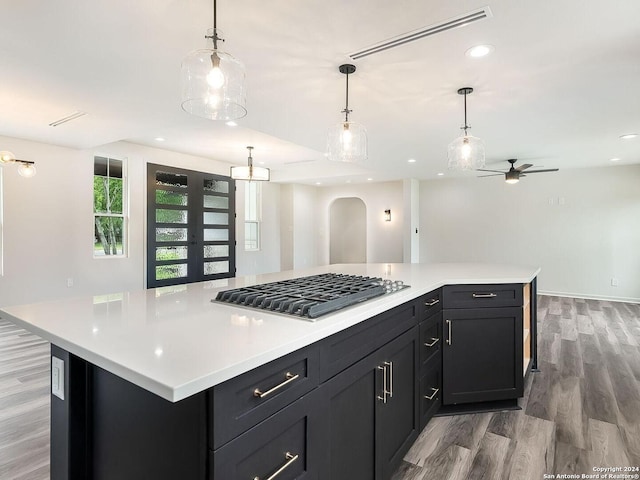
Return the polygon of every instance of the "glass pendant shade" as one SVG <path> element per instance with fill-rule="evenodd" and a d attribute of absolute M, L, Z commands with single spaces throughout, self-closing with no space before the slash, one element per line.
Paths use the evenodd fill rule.
<path fill-rule="evenodd" d="M 474 170 L 485 167 L 485 150 L 484 143 L 480 138 L 467 134 L 463 134 L 448 145 L 448 168 L 455 170 Z"/>
<path fill-rule="evenodd" d="M 18 174 L 23 177 L 28 178 L 35 176 L 36 172 L 35 164 L 31 163 L 21 163 L 18 167 Z"/>
<path fill-rule="evenodd" d="M 252 151 L 254 147 L 248 146 L 249 153 L 247 166 L 234 166 L 230 168 L 230 177 L 235 180 L 254 181 L 270 181 L 270 169 L 262 167 L 255 167 L 253 164 Z"/>
<path fill-rule="evenodd" d="M 231 178 L 235 180 L 256 181 L 270 181 L 270 170 L 267 168 L 251 166 L 232 166 L 231 169 Z"/>
<path fill-rule="evenodd" d="M 183 59 L 181 71 L 182 95 L 182 109 L 191 114 L 208 119 L 228 121 L 243 118 L 246 114 L 245 68 L 243 64 L 231 55 L 216 48 L 206 48 L 193 51 Z M 219 30 L 209 29 L 206 37 L 222 38 L 222 34 Z"/>
<path fill-rule="evenodd" d="M 367 147 L 367 133 L 365 127 L 359 123 L 351 122 L 341 122 L 329 129 L 327 141 L 327 155 L 330 160 L 353 163 L 366 161 L 368 156 Z"/>
<path fill-rule="evenodd" d="M 0 163 L 11 163 L 15 161 L 16 159 L 15 155 L 12 152 L 8 151 L 0 151 Z"/>

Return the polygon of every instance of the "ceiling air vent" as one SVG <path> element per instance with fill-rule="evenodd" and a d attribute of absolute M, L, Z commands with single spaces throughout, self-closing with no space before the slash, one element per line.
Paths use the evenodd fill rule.
<path fill-rule="evenodd" d="M 456 28 L 465 26 L 477 21 L 492 17 L 493 15 L 488 5 L 477 10 L 452 18 L 440 23 L 424 27 L 383 41 L 347 55 L 353 60 L 356 60 L 423 38 Z"/>
<path fill-rule="evenodd" d="M 49 122 L 49 126 L 55 127 L 60 125 L 71 121 L 81 117 L 87 115 L 87 112 L 77 111 L 65 117 L 59 119 L 50 123 Z"/>

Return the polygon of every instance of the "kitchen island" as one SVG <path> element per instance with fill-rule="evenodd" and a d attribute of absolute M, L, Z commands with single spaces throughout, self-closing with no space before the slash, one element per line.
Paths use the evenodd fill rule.
<path fill-rule="evenodd" d="M 376 353 L 402 337 L 407 346 L 413 341 L 414 383 L 418 384 L 418 328 L 428 295 L 446 285 L 529 285 L 531 348 L 535 355 L 535 279 L 540 269 L 503 265 L 469 264 L 370 264 L 362 265 L 337 265 L 148 290 L 3 308 L 0 316 L 52 342 L 52 355 L 64 363 L 54 364 L 53 387 L 61 391 L 52 395 L 52 479 L 99 478 L 234 478 L 245 466 L 251 472 L 257 457 L 244 465 L 237 461 L 239 452 L 259 451 L 260 438 L 299 417 L 295 428 L 302 428 L 304 454 L 297 452 L 264 453 L 278 457 L 272 470 L 256 472 L 251 478 L 266 478 L 283 466 L 281 478 L 339 478 L 335 475 L 322 476 L 322 465 L 332 463 L 321 439 L 329 437 L 320 414 L 327 411 L 326 393 L 345 380 L 347 371 L 373 353 L 363 348 L 362 356 L 333 369 L 326 366 L 328 340 L 353 330 L 362 339 L 376 331 L 375 337 L 358 343 L 376 345 Z M 372 276 L 404 281 L 410 288 L 370 300 L 313 321 L 211 302 L 217 291 L 327 272 Z M 252 374 L 266 370 L 263 408 L 257 413 L 250 409 L 233 416 L 230 407 L 262 398 Z M 246 379 L 250 399 L 235 395 L 239 379 Z M 373 381 L 394 383 L 392 366 Z M 374 478 L 386 478 L 385 470 L 374 465 Z M 268 387 L 286 385 L 270 396 Z M 384 391 L 380 403 L 393 403 Z M 419 430 L 419 423 L 409 438 L 415 438 Z"/>

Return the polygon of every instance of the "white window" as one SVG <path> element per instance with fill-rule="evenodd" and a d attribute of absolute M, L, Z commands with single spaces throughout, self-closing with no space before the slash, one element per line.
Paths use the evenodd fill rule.
<path fill-rule="evenodd" d="M 121 256 L 126 255 L 127 223 L 126 214 L 128 210 L 127 204 L 126 169 L 125 161 L 101 156 L 94 156 L 93 194 L 94 200 L 94 257 Z"/>
<path fill-rule="evenodd" d="M 244 223 L 245 251 L 255 251 L 260 250 L 260 232 L 261 210 L 261 182 L 250 181 L 246 183 L 245 192 L 245 221 Z"/>

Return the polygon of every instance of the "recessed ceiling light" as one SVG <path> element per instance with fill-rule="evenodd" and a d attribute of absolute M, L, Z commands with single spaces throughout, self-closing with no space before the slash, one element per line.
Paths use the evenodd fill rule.
<path fill-rule="evenodd" d="M 440 172 L 436 174 L 438 175 L 436 176 L 444 176 L 444 173 Z"/>
<path fill-rule="evenodd" d="M 632 134 L 625 134 L 620 136 L 619 138 L 622 139 L 633 139 L 637 137 L 639 135 L 635 133 L 630 133 Z"/>
<path fill-rule="evenodd" d="M 351 183 L 351 180 L 346 180 L 346 183 L 349 183 L 347 184 Z"/>
<path fill-rule="evenodd" d="M 316 185 L 321 185 L 321 182 L 317 181 L 319 182 L 315 182 Z"/>
<path fill-rule="evenodd" d="M 616 162 L 620 160 L 620 158 L 611 158 L 610 161 L 612 162 Z"/>
<path fill-rule="evenodd" d="M 492 53 L 496 48 L 492 45 L 478 45 L 468 49 L 465 53 L 466 56 L 474 58 L 478 58 L 483 57 Z"/>
<path fill-rule="evenodd" d="M 416 163 L 416 159 L 412 159 L 414 158 L 410 159 L 409 158 L 408 163 Z"/>
<path fill-rule="evenodd" d="M 165 138 L 161 137 L 156 137 L 155 140 L 159 142 L 164 142 L 165 140 Z"/>
<path fill-rule="evenodd" d="M 374 179 L 372 178 L 367 178 L 367 181 L 371 181 Z"/>
<path fill-rule="evenodd" d="M 227 126 L 234 127 L 238 125 L 235 121 L 227 121 L 226 124 Z"/>

